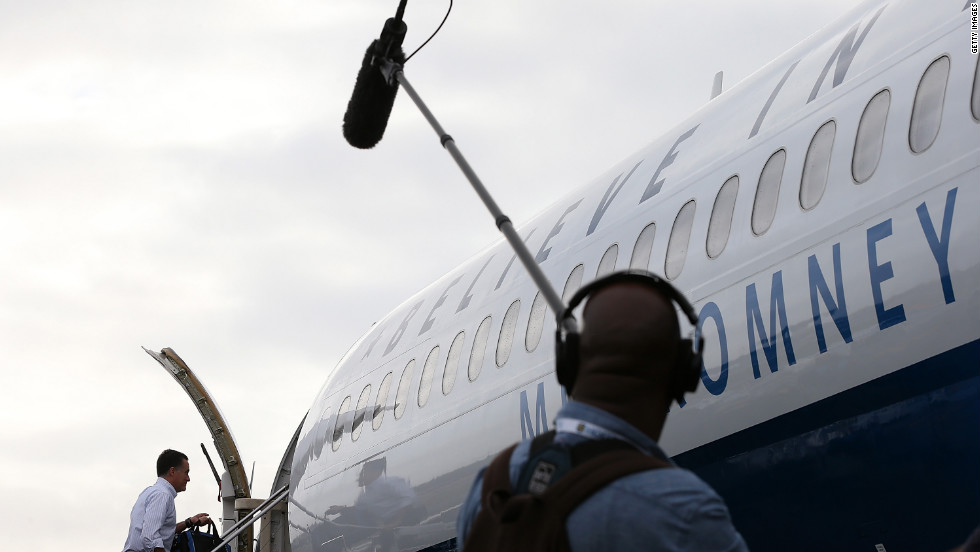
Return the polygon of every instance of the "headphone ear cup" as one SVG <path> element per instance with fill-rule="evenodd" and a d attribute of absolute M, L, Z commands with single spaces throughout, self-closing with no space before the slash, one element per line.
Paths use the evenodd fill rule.
<path fill-rule="evenodd" d="M 671 391 L 674 399 L 679 402 L 682 400 L 685 393 L 690 393 L 695 391 L 700 381 L 701 365 L 701 360 L 700 355 L 696 354 L 694 350 L 690 339 L 680 339 L 678 345 L 677 358 L 671 380 Z"/>
<path fill-rule="evenodd" d="M 556 334 L 556 376 L 558 381 L 565 389 L 566 393 L 571 394 L 577 375 L 579 360 L 579 334 L 574 332 L 563 336 L 560 330 Z"/>
<path fill-rule="evenodd" d="M 566 365 L 565 354 L 564 337 L 560 328 L 558 328 L 555 333 L 555 339 L 554 343 L 555 353 L 555 366 L 556 378 L 560 385 L 564 387 L 566 384 L 565 379 L 565 363 Z"/>

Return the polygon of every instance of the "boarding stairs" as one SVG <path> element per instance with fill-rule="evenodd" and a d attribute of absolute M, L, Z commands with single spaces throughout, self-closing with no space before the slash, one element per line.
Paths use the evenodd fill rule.
<path fill-rule="evenodd" d="M 211 552 L 218 552 L 224 550 L 225 546 L 231 543 L 242 533 L 253 526 L 258 520 L 271 511 L 274 507 L 288 496 L 289 487 L 286 485 L 281 488 L 247 514 L 232 527 L 228 530 L 220 544 L 214 548 Z"/>

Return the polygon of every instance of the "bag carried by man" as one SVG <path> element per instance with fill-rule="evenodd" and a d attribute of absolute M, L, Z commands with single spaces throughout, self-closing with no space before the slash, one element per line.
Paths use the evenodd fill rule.
<path fill-rule="evenodd" d="M 220 544 L 222 540 L 213 521 L 209 521 L 207 528 L 209 532 L 202 532 L 198 526 L 191 529 L 187 529 L 176 536 L 170 552 L 211 552 Z M 230 552 L 230 545 L 225 545 L 222 552 Z"/>
<path fill-rule="evenodd" d="M 570 552 L 570 546 L 565 528 L 565 520 L 577 506 L 597 491 L 616 479 L 637 472 L 674 466 L 668 462 L 645 454 L 625 442 L 611 439 L 588 441 L 569 447 L 553 443 L 554 430 L 535 437 L 530 446 L 529 458 L 522 469 L 516 490 L 510 482 L 509 463 L 515 445 L 505 450 L 494 459 L 484 473 L 480 511 L 473 523 L 464 545 L 465 552 L 500 551 Z"/>

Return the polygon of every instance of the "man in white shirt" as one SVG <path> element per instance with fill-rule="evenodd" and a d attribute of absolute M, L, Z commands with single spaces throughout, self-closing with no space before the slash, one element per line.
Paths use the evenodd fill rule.
<path fill-rule="evenodd" d="M 167 449 L 157 458 L 157 472 L 158 478 L 155 484 L 145 489 L 139 496 L 131 512 L 131 521 L 127 538 L 123 552 L 169 552 L 176 533 L 191 527 L 207 524 L 210 520 L 208 514 L 201 513 L 177 523 L 174 501 L 178 492 L 184 491 L 189 481 L 189 465 L 187 456 L 175 450 Z"/>

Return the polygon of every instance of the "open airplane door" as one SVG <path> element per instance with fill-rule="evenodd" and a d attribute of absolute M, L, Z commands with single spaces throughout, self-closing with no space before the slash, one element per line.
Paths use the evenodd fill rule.
<path fill-rule="evenodd" d="M 249 483 L 233 436 L 217 405 L 203 384 L 180 357 L 171 348 L 164 348 L 158 353 L 143 347 L 144 351 L 160 363 L 182 387 L 194 404 L 208 428 L 219 456 L 230 480 L 234 494 L 231 503 L 238 499 L 250 499 Z M 238 552 L 249 552 L 254 534 L 250 526 L 239 538 L 237 548 Z M 235 508 L 226 506 L 224 515 L 226 524 L 231 513 Z M 237 515 L 239 520 L 246 512 L 238 511 Z"/>

